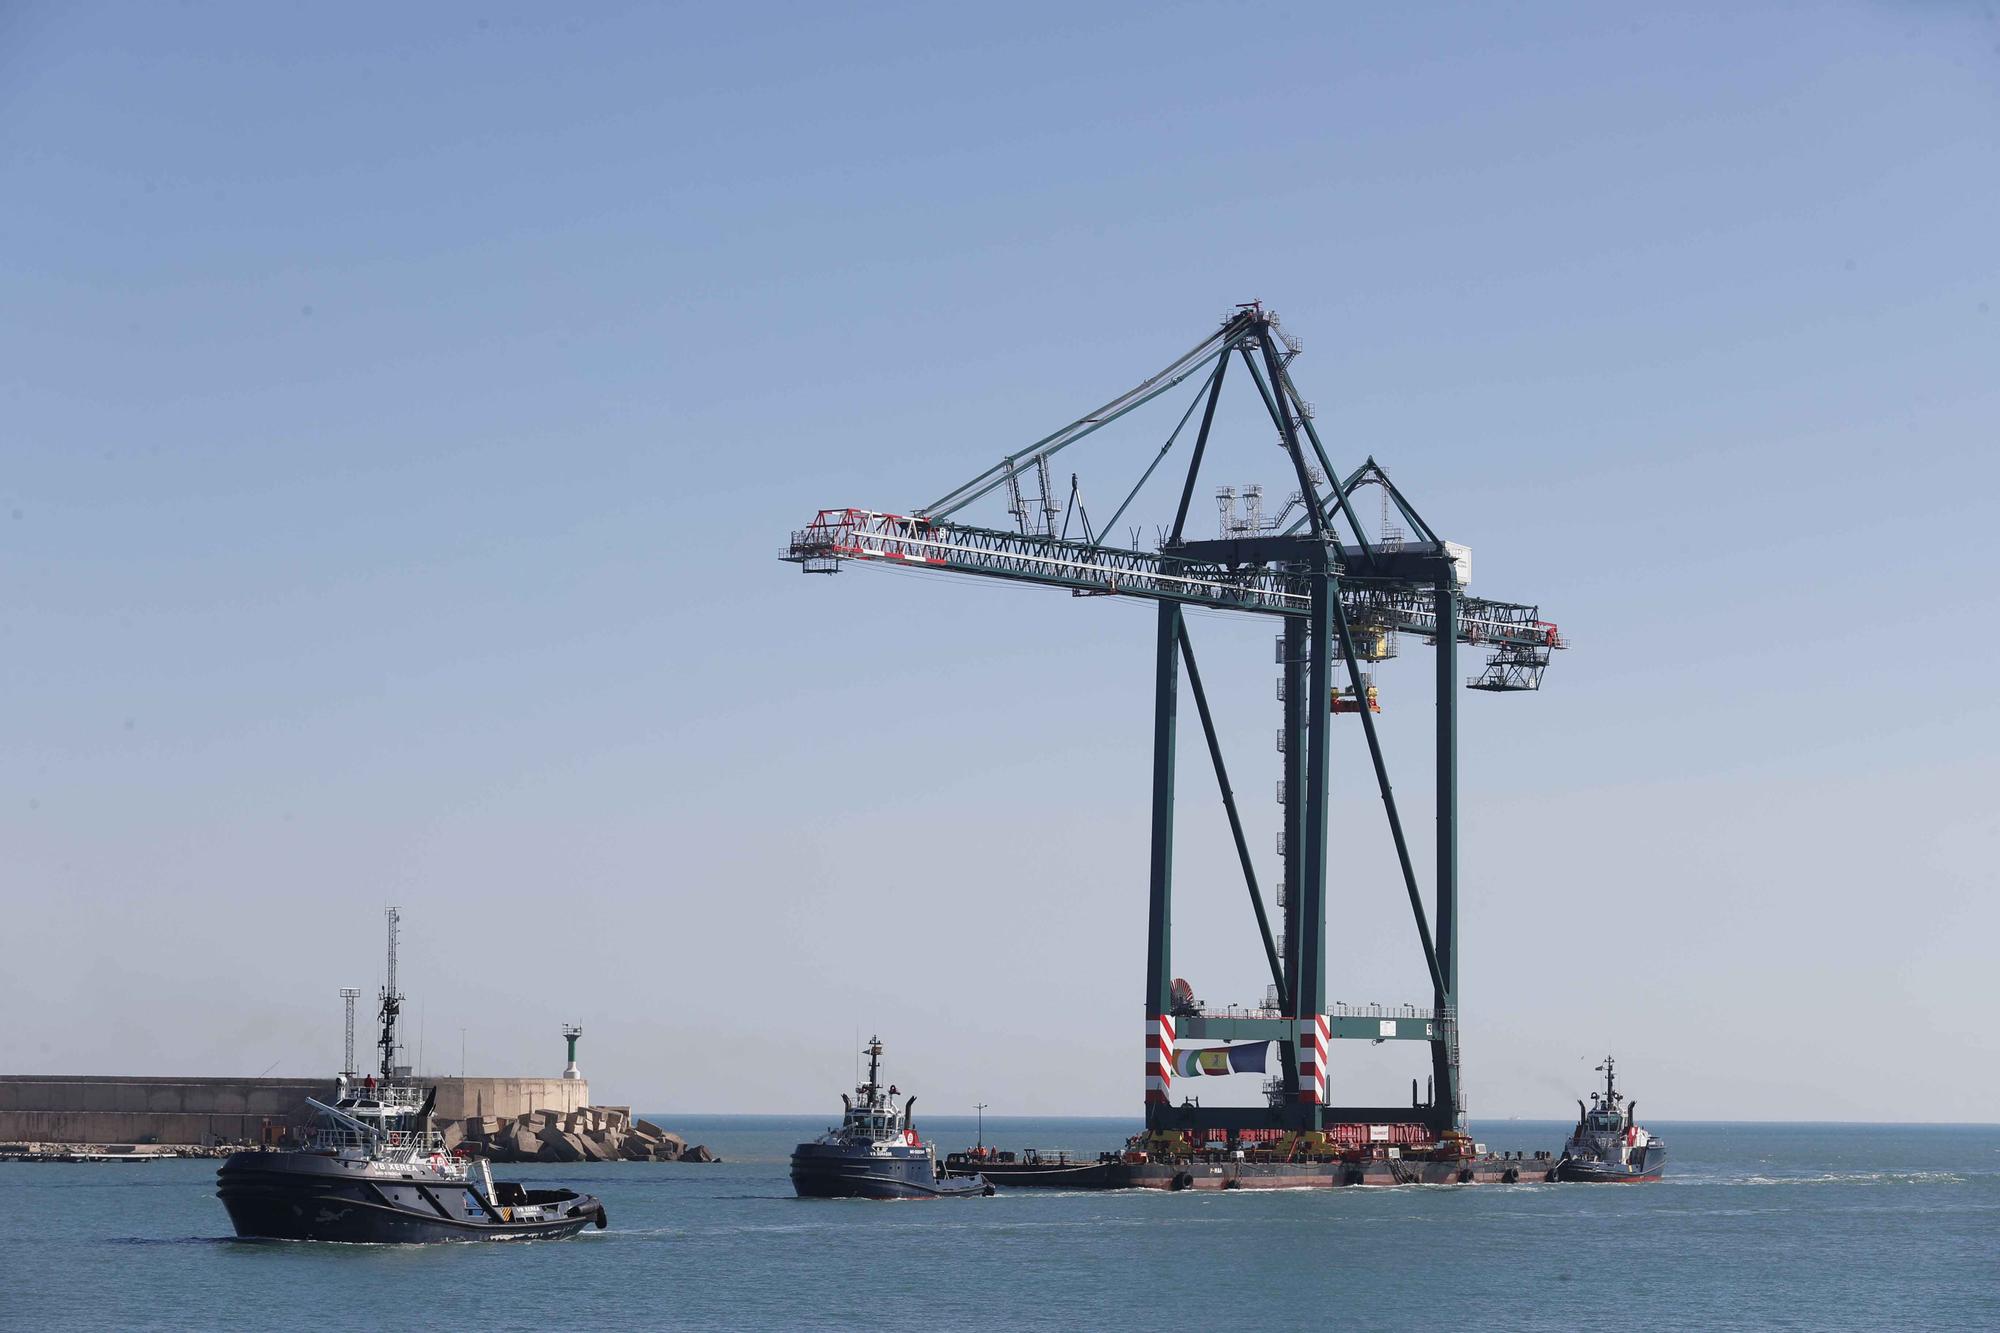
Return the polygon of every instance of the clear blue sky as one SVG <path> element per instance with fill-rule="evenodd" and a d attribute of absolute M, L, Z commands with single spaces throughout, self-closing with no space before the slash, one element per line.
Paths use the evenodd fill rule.
<path fill-rule="evenodd" d="M 829 1105 L 869 1028 L 933 1110 L 1127 1112 L 1139 1097 L 1151 614 L 1143 607 L 868 571 L 809 581 L 775 559 L 790 531 L 823 505 L 914 507 L 1160 366 L 1239 300 L 1265 299 L 1307 343 L 1295 371 L 1340 462 L 1376 454 L 1445 534 L 1475 547 L 1475 591 L 1541 602 L 1575 639 L 1539 696 L 1465 696 L 1466 1069 L 1474 1114 L 1558 1115 L 1610 1047 L 1655 1116 L 1991 1119 L 2000 1090 L 1996 1045 L 1994 443 L 2000 416 L 2000 28 L 1991 5 L 1464 6 L 506 7 L 57 6 L 0 8 L 0 1070 L 144 1073 L 320 1071 L 338 1062 L 337 986 L 376 984 L 382 903 L 407 908 L 406 980 L 432 1067 L 506 1073 L 557 1068 L 560 1021 L 579 1020 L 599 1099 L 681 1110 L 808 1110 Z M 1335 999 L 1424 998 L 1365 770 L 1350 747 L 1342 768 Z M 1203 764 L 1185 763 L 1179 970 L 1215 1000 L 1254 998 L 1261 964 Z M 1270 625 L 1197 625 L 1263 875 L 1275 874 Z M 1416 653 L 1383 671 L 1384 718 L 1413 826 L 1427 826 L 1428 665 Z M 1178 401 L 1070 456 L 1101 514 L 1170 427 Z M 1278 451 L 1239 416 L 1209 480 L 1281 486 Z M 1397 1089 L 1413 1051 L 1340 1052 L 1356 1098 Z"/>

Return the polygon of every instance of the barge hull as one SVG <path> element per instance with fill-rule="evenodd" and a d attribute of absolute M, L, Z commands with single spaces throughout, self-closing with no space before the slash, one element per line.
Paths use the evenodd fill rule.
<path fill-rule="evenodd" d="M 1552 1179 L 1552 1164 L 1546 1159 L 1494 1159 L 1459 1161 L 1378 1160 L 1356 1163 L 1330 1162 L 1104 1162 L 1090 1172 L 995 1174 L 994 1182 L 1003 1186 L 1069 1189 L 1123 1189 L 1196 1190 L 1382 1187 L 1416 1184 L 1434 1185 L 1539 1183 Z"/>

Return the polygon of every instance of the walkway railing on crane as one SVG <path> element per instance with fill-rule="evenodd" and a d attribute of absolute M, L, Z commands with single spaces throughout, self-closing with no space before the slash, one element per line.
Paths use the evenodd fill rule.
<path fill-rule="evenodd" d="M 1286 616 L 1307 616 L 1311 601 L 1286 571 L 1265 566 L 1237 567 L 1184 560 L 1164 552 L 1148 552 L 1032 533 L 1010 532 L 858 508 L 822 509 L 807 527 L 794 531 L 784 558 L 812 572 L 833 573 L 846 560 L 890 562 L 906 567 L 1001 577 L 1099 595 L 1122 595 Z M 1342 579 L 1342 599 L 1350 617 L 1391 629 L 1434 637 L 1438 619 L 1428 590 L 1378 576 L 1356 573 Z M 1564 646 L 1554 625 L 1540 619 L 1538 607 L 1465 596 L 1458 619 L 1458 641 L 1543 651 Z"/>

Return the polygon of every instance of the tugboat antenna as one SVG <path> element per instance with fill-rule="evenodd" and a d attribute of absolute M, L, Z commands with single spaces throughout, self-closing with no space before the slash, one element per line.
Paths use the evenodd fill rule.
<path fill-rule="evenodd" d="M 381 992 L 379 1014 L 382 1025 L 382 1032 L 378 1042 L 380 1049 L 380 1075 L 385 1081 L 395 1076 L 396 1023 L 403 997 L 398 988 L 397 979 L 398 947 L 400 908 L 391 906 L 386 909 L 387 921 L 387 957 L 385 983 Z"/>

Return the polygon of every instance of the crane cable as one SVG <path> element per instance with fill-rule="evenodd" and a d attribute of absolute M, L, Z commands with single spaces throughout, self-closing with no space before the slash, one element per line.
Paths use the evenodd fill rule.
<path fill-rule="evenodd" d="M 1227 348 L 1218 359 L 1216 371 L 1197 393 L 1173 431 L 1152 462 L 1145 470 L 1111 518 L 1100 531 L 1109 535 L 1115 528 L 1118 520 L 1129 506 L 1171 449 L 1196 408 L 1211 388 L 1215 379 L 1220 377 L 1225 363 Z"/>
<path fill-rule="evenodd" d="M 1245 316 L 1235 317 L 1156 374 L 1089 413 L 1002 460 L 916 513 L 933 520 L 946 517 L 1003 485 L 1007 473 L 1019 461 L 1039 453 L 1049 457 L 1175 386 L 1234 346 Z"/>

